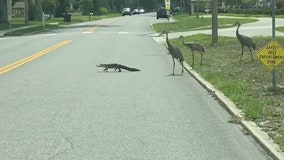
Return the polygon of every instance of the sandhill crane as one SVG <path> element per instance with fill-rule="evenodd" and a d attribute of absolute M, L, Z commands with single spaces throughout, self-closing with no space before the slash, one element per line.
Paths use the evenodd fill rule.
<path fill-rule="evenodd" d="M 256 46 L 254 42 L 253 43 L 252 39 L 246 36 L 239 34 L 239 32 L 240 22 L 237 22 L 233 25 L 238 25 L 237 29 L 236 30 L 236 36 L 239 41 L 240 42 L 242 47 L 242 51 L 240 59 L 239 63 L 240 61 L 241 63 L 241 58 L 242 60 L 244 46 L 247 46 L 249 49 L 251 54 L 251 58 L 253 61 L 253 57 L 251 49 L 252 47 L 255 51 Z"/>
<path fill-rule="evenodd" d="M 167 48 L 172 57 L 173 61 L 173 74 L 174 76 L 175 64 L 175 59 L 179 61 L 182 67 L 182 70 L 181 75 L 184 71 L 183 72 L 184 65 L 183 67 L 184 58 L 182 53 L 180 49 L 175 47 L 169 42 L 168 35 L 168 31 L 163 31 L 159 36 L 163 35 L 161 34 L 166 34 L 166 38 Z"/>
<path fill-rule="evenodd" d="M 182 43 L 190 49 L 192 53 L 193 63 L 192 61 L 192 66 L 194 66 L 194 51 L 198 51 L 201 55 L 201 60 L 200 65 L 202 65 L 203 54 L 205 53 L 205 49 L 203 45 L 202 47 L 202 45 L 195 42 L 189 42 L 185 43 L 184 40 L 184 38 L 182 34 L 179 38 L 180 39 L 182 39 Z"/>

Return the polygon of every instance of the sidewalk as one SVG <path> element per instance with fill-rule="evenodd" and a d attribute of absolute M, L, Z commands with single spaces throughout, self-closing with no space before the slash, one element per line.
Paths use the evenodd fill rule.
<path fill-rule="evenodd" d="M 0 30 L 0 37 L 3 37 L 5 33 L 12 31 L 10 30 Z"/>
<path fill-rule="evenodd" d="M 3 37 L 5 34 L 10 32 L 13 31 L 24 29 L 34 27 L 37 25 L 30 25 L 28 26 L 21 27 L 15 28 L 13 28 L 5 30 L 0 30 L 0 37 Z"/>

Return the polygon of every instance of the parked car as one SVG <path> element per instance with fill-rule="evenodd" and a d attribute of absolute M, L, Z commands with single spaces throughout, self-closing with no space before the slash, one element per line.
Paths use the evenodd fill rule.
<path fill-rule="evenodd" d="M 145 10 L 141 8 L 140 10 L 139 8 L 139 13 L 142 14 L 146 13 L 145 12 Z"/>
<path fill-rule="evenodd" d="M 139 9 L 133 9 L 132 11 L 132 15 L 139 14 L 140 14 Z"/>
<path fill-rule="evenodd" d="M 181 7 L 175 7 L 173 10 L 174 13 L 179 12 L 181 12 Z"/>
<path fill-rule="evenodd" d="M 121 11 L 122 16 L 128 15 L 131 16 L 132 15 L 131 10 L 130 8 L 123 8 L 122 13 Z"/>
<path fill-rule="evenodd" d="M 157 13 L 156 19 L 163 18 L 168 18 L 170 16 L 169 11 L 168 12 L 165 8 L 161 7 L 162 8 L 158 8 Z"/>
<path fill-rule="evenodd" d="M 212 13 L 212 9 L 210 8 L 205 8 L 204 11 L 204 13 Z"/>

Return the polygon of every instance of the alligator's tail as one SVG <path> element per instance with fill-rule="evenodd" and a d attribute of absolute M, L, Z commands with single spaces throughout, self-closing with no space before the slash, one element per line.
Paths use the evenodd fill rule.
<path fill-rule="evenodd" d="M 137 71 L 141 71 L 139 69 L 128 67 L 123 65 L 119 65 L 118 68 L 119 68 L 129 71 L 133 72 Z"/>

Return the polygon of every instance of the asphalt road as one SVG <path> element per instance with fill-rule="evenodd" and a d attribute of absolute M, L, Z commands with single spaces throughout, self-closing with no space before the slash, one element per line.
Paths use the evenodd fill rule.
<path fill-rule="evenodd" d="M 154 41 L 150 25 L 155 22 L 166 21 L 162 19 L 156 20 L 155 16 L 149 14 L 106 19 L 72 26 L 42 34 L 22 37 L 10 37 L 0 39 L 0 89 L 0 154 L 1 160 L 68 160 L 72 159 L 105 160 L 187 160 L 191 159 L 198 160 L 265 160 L 272 159 L 254 140 L 251 136 L 245 134 L 241 126 L 227 122 L 232 118 L 227 112 L 196 80 L 186 73 L 182 75 L 172 76 L 172 60 L 163 44 Z M 118 63 L 140 69 L 140 72 L 116 71 L 105 72 L 95 66 L 100 63 Z M 176 73 L 180 74 L 181 69 L 177 62 Z"/>

